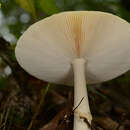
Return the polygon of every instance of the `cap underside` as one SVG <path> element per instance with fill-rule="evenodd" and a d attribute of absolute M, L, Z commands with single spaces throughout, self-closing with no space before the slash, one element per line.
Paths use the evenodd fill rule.
<path fill-rule="evenodd" d="M 87 83 L 97 83 L 112 79 L 125 72 L 130 68 L 130 24 L 118 17 L 111 14 L 95 11 L 75 11 L 73 12 L 66 12 L 57 14 L 44 19 L 34 24 L 30 27 L 25 32 L 21 37 L 18 42 L 16 48 L 16 57 L 20 65 L 28 72 L 32 75 L 42 80 L 43 80 L 55 83 L 66 84 L 73 84 L 73 72 L 71 62 L 76 58 L 82 58 L 86 59 L 86 77 Z"/>

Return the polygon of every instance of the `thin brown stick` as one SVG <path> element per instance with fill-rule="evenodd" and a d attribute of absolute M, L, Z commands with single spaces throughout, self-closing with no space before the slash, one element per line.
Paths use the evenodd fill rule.
<path fill-rule="evenodd" d="M 45 96 L 46 96 L 50 86 L 49 82 L 46 88 L 47 89 L 43 91 L 43 88 L 41 92 L 42 96 L 41 94 L 41 99 L 39 104 L 37 108 L 35 113 L 34 114 L 30 123 L 27 129 L 28 130 L 30 130 L 32 128 L 33 124 L 33 123 L 40 112 L 40 109 L 42 105 L 44 102 Z"/>

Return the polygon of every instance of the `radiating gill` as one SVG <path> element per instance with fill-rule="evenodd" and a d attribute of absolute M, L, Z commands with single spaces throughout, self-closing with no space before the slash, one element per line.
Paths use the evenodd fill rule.
<path fill-rule="evenodd" d="M 66 19 L 66 23 L 68 27 L 68 29 L 70 33 L 69 33 L 71 38 L 73 39 L 75 46 L 74 44 L 75 48 L 75 49 L 77 57 L 80 57 L 80 52 L 81 46 L 83 39 L 83 34 L 82 25 L 83 21 L 81 20 L 83 20 L 83 16 L 75 15 L 71 15 L 73 16 L 67 16 Z"/>

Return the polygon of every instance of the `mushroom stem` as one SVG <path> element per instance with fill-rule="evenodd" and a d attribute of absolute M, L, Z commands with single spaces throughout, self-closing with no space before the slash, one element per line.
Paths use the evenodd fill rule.
<path fill-rule="evenodd" d="M 87 121 L 88 121 L 90 125 L 91 123 L 92 118 L 89 106 L 87 90 L 86 86 L 85 69 L 85 60 L 82 58 L 77 58 L 79 59 L 75 59 L 72 64 L 73 65 L 74 77 L 74 108 L 76 108 L 74 112 L 74 130 L 89 130 L 91 129 L 88 124 Z M 82 103 L 80 104 L 79 104 L 80 102 Z M 80 101 L 82 100 L 82 102 Z M 82 99 L 83 98 L 83 101 Z"/>

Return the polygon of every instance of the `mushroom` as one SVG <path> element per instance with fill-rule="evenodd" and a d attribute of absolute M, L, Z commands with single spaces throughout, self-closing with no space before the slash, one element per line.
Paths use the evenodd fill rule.
<path fill-rule="evenodd" d="M 89 106 L 86 84 L 92 84 L 99 83 L 105 81 L 110 80 L 126 72 L 130 67 L 130 25 L 126 21 L 122 19 L 117 16 L 107 13 L 96 11 L 73 11 L 71 12 L 65 12 L 53 15 L 42 20 L 34 24 L 25 31 L 18 41 L 15 52 L 17 60 L 22 67 L 29 73 L 39 79 L 58 84 L 74 85 L 74 108 L 78 105 L 82 98 L 85 97 L 81 103 L 77 108 L 74 113 L 74 130 L 91 130 L 85 122 L 86 119 L 91 124 L 92 117 Z"/>

